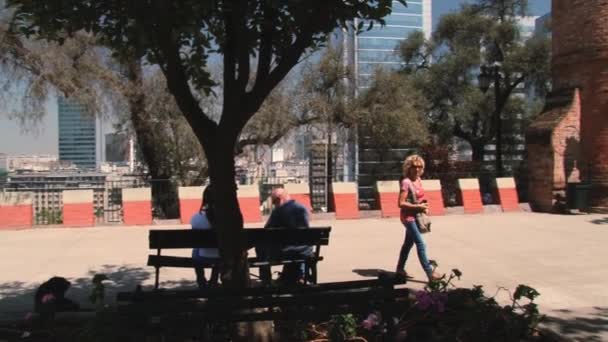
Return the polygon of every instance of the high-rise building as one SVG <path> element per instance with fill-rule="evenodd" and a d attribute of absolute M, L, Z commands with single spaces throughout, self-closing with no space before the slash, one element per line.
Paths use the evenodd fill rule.
<path fill-rule="evenodd" d="M 392 13 L 384 18 L 386 26 L 375 25 L 372 29 L 358 34 L 354 40 L 354 60 L 357 85 L 360 89 L 368 87 L 373 73 L 376 68 L 396 69 L 403 64 L 395 50 L 401 41 L 406 39 L 413 31 L 422 31 L 428 39 L 432 29 L 432 0 L 407 0 L 407 7 L 394 0 Z"/>
<path fill-rule="evenodd" d="M 94 116 L 86 113 L 84 106 L 60 97 L 58 101 L 59 160 L 64 161 L 68 161 L 83 169 L 96 169 L 96 121 Z"/>
<path fill-rule="evenodd" d="M 396 50 L 401 42 L 405 40 L 412 32 L 421 31 L 428 40 L 432 34 L 432 0 L 407 0 L 407 7 L 396 1 L 393 1 L 392 13 L 384 18 L 386 26 L 374 25 L 373 28 L 348 39 L 343 38 L 343 44 L 346 52 L 344 58 L 345 63 L 354 65 L 356 87 L 358 95 L 364 92 L 370 85 L 374 71 L 379 68 L 387 70 L 395 70 L 400 68 L 403 64 Z M 377 180 L 395 179 L 399 177 L 401 161 L 413 151 L 408 145 L 388 150 L 380 148 L 368 137 L 363 134 L 363 130 L 359 130 L 356 146 L 349 150 L 355 153 L 344 153 L 346 160 L 345 176 L 350 164 L 354 164 L 352 172 L 357 177 L 359 199 L 360 205 L 367 208 L 377 208 L 374 185 Z M 346 177 L 352 179 L 355 177 Z"/>
<path fill-rule="evenodd" d="M 550 12 L 548 13 L 537 18 L 536 17 L 535 24 L 535 34 L 539 34 L 546 35 L 551 38 L 551 12 Z"/>

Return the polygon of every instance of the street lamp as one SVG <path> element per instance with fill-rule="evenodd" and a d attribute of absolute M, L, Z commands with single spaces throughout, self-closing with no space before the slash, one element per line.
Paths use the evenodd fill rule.
<path fill-rule="evenodd" d="M 495 98 L 494 96 L 495 104 L 493 117 L 496 131 L 495 155 L 495 166 L 497 175 L 502 177 L 502 122 L 500 113 L 504 104 L 503 98 L 501 100 L 500 85 L 500 81 L 502 77 L 500 72 L 501 66 L 501 62 L 495 62 L 490 65 L 482 65 L 480 68 L 480 73 L 478 76 L 478 84 L 479 88 L 483 93 L 487 92 L 492 82 L 494 83 Z"/>

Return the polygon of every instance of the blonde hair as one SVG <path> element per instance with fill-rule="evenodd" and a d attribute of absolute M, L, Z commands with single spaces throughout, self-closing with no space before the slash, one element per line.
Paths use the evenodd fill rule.
<path fill-rule="evenodd" d="M 402 167 L 403 177 L 408 177 L 409 170 L 414 166 L 414 163 L 419 162 L 422 166 L 423 171 L 425 166 L 425 162 L 424 159 L 419 155 L 415 154 L 407 157 L 404 161 Z"/>

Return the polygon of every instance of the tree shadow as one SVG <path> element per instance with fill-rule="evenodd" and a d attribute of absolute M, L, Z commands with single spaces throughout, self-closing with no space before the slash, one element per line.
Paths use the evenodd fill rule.
<path fill-rule="evenodd" d="M 87 271 L 87 276 L 78 278 L 67 278 L 72 284 L 65 296 L 80 304 L 82 308 L 93 308 L 93 304 L 89 301 L 89 297 L 93 288 L 92 279 L 95 274 L 104 274 L 110 279 L 105 283 L 105 302 L 109 304 L 115 302 L 117 293 L 135 290 L 137 286 L 154 277 L 153 269 L 145 267 L 129 267 L 122 265 L 104 265 Z M 41 283 L 30 283 L 18 281 L 0 283 L 0 320 L 22 319 L 26 313 L 33 310 L 35 292 Z M 181 279 L 161 282 L 161 288 L 196 288 L 196 282 L 192 280 Z M 152 285 L 145 285 L 144 290 L 152 289 Z"/>
<path fill-rule="evenodd" d="M 548 315 L 543 322 L 543 325 L 559 334 L 576 340 L 587 341 L 605 341 L 608 337 L 608 307 L 593 307 L 593 311 L 589 314 L 583 315 L 578 315 L 569 310 L 558 310 L 560 316 Z"/>
<path fill-rule="evenodd" d="M 606 218 L 594 219 L 590 221 L 591 223 L 599 225 L 608 224 L 608 217 L 604 217 Z"/>

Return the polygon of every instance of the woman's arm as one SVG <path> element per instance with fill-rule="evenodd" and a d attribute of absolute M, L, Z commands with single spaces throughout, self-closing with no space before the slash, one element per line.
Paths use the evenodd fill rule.
<path fill-rule="evenodd" d="M 409 202 L 408 200 L 408 196 L 409 190 L 405 190 L 407 191 L 401 191 L 399 197 L 399 207 L 404 209 L 413 211 L 414 212 L 421 212 L 427 209 L 427 205 L 426 203 L 418 204 L 414 204 Z"/>

